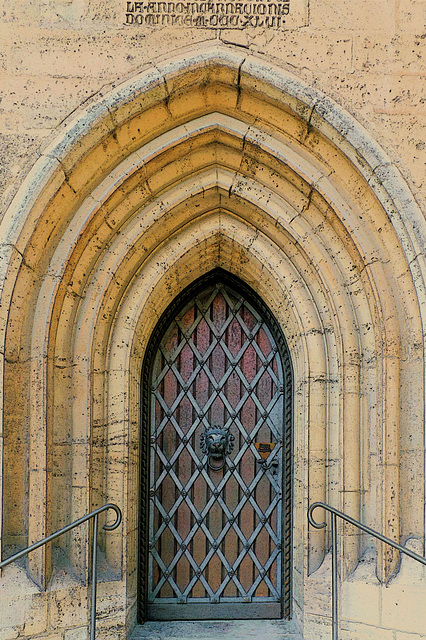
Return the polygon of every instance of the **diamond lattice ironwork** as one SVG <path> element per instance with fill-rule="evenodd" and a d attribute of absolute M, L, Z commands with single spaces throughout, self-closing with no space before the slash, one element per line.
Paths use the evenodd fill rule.
<path fill-rule="evenodd" d="M 189 603 L 206 602 L 277 602 L 281 599 L 282 565 L 282 513 L 283 371 L 276 345 L 268 328 L 257 311 L 242 297 L 224 285 L 218 284 L 199 295 L 174 320 L 160 344 L 154 363 L 151 398 L 151 430 L 149 556 L 149 602 Z M 212 470 L 201 446 L 202 434 L 212 427 L 219 428 L 234 436 L 234 445 L 220 470 Z M 259 442 L 275 443 L 265 467 L 255 445 Z M 274 458 L 279 466 L 269 465 Z"/>

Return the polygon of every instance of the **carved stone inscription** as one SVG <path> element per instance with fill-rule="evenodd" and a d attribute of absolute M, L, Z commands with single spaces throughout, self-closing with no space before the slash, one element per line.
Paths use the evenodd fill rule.
<path fill-rule="evenodd" d="M 251 0 L 241 2 L 237 0 L 211 1 L 206 0 L 190 1 L 192 0 L 172 1 L 145 0 L 139 1 L 128 0 L 126 4 L 125 24 L 136 26 L 179 26 L 221 29 L 242 29 L 249 27 L 283 29 L 295 26 L 293 20 L 300 24 L 301 13 L 300 8 L 301 0 Z M 294 13 L 292 5 L 296 5 Z"/>

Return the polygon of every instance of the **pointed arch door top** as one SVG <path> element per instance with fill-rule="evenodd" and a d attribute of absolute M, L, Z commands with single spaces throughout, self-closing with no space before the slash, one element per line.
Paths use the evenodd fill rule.
<path fill-rule="evenodd" d="M 148 615 L 152 619 L 251 617 L 281 617 L 288 583 L 288 550 L 283 550 L 284 530 L 289 525 L 283 507 L 283 494 L 291 490 L 284 486 L 285 468 L 291 461 L 285 459 L 285 429 L 286 399 L 283 364 L 275 338 L 262 315 L 247 298 L 218 280 L 194 296 L 172 319 L 157 346 L 151 371 L 149 398 L 150 445 L 149 450 L 149 489 L 148 560 L 146 592 Z M 265 443 L 269 443 L 269 453 L 265 456 Z"/>

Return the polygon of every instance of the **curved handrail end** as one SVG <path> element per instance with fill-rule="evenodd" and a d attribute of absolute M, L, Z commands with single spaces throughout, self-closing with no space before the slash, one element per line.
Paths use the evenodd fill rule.
<path fill-rule="evenodd" d="M 325 505 L 321 502 L 315 502 L 309 507 L 308 512 L 308 520 L 311 525 L 315 528 L 318 529 L 322 529 L 326 527 L 327 523 L 324 521 L 320 523 L 316 522 L 313 517 L 313 511 L 317 508 L 323 508 L 327 505 Z"/>
<path fill-rule="evenodd" d="M 122 513 L 120 508 L 116 505 L 112 503 L 109 503 L 105 505 L 104 509 L 107 510 L 111 509 L 115 511 L 116 516 L 116 520 L 112 523 L 110 524 L 106 524 L 106 522 L 103 526 L 103 529 L 107 531 L 111 531 L 115 529 L 121 524 L 122 520 Z"/>

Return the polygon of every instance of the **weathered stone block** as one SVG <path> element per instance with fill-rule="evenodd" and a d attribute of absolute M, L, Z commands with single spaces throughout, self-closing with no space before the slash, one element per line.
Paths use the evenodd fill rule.
<path fill-rule="evenodd" d="M 425 627 L 422 606 L 425 596 L 425 586 L 415 585 L 411 584 L 391 584 L 389 588 L 382 589 L 382 624 L 389 628 L 412 633 L 423 634 Z"/>
<path fill-rule="evenodd" d="M 341 597 L 341 616 L 346 620 L 356 621 L 363 623 L 380 627 L 381 622 L 380 617 L 380 585 L 376 579 L 376 584 L 367 584 L 363 581 L 357 582 L 354 580 L 349 581 L 345 580 L 342 586 Z"/>
<path fill-rule="evenodd" d="M 87 588 L 79 586 L 75 586 L 67 589 L 60 589 L 54 590 L 49 593 L 49 613 L 50 623 L 53 629 L 57 630 L 62 629 L 68 629 L 86 624 L 88 615 L 87 608 Z"/>
<path fill-rule="evenodd" d="M 89 634 L 87 625 L 83 627 L 80 627 L 73 629 L 66 630 L 64 636 L 64 640 L 87 640 Z"/>

